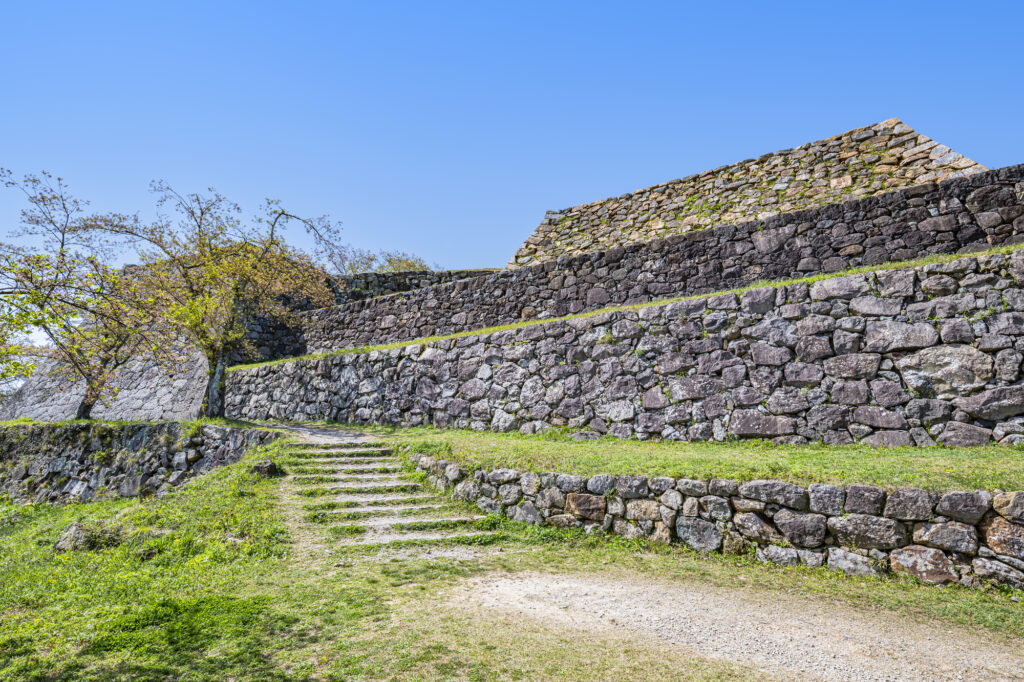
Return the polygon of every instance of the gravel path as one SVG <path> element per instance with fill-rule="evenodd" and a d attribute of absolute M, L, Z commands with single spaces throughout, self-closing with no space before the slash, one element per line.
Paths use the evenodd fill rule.
<path fill-rule="evenodd" d="M 985 638 L 976 632 L 947 625 L 940 627 L 890 613 L 859 611 L 825 601 L 764 591 L 727 589 L 686 583 L 661 583 L 580 575 L 529 574 L 478 578 L 461 585 L 452 600 L 456 608 L 477 608 L 515 614 L 588 632 L 613 628 L 628 636 L 654 636 L 667 646 L 680 647 L 708 658 L 730 661 L 762 670 L 768 674 L 803 679 L 840 680 L 995 680 L 1024 679 L 1024 655 L 1004 643 Z"/>

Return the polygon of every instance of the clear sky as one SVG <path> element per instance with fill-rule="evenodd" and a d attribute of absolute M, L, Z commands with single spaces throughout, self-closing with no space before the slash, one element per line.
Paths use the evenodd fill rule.
<path fill-rule="evenodd" d="M 63 176 L 96 210 L 151 211 L 150 180 L 163 178 L 182 191 L 214 187 L 247 207 L 273 195 L 295 211 L 342 220 L 347 240 L 360 247 L 410 250 L 443 267 L 501 267 L 546 211 L 604 198 L 897 116 L 920 131 L 991 168 L 1024 162 L 1024 92 L 1021 63 L 1024 2 L 859 2 L 768 3 L 602 2 L 206 2 L 4 2 L 0 30 L 0 165 L 21 173 L 45 169 Z M 18 196 L 0 192 L 0 231 L 17 219 Z"/>

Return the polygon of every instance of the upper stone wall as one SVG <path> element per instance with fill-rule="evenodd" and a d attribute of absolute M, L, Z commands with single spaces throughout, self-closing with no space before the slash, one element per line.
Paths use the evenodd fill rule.
<path fill-rule="evenodd" d="M 519 329 L 228 371 L 225 396 L 227 417 L 244 419 L 325 420 L 410 426 L 433 425 L 484 430 L 533 432 L 548 426 L 562 426 L 615 436 L 701 441 L 748 437 L 796 444 L 820 439 L 829 445 L 860 443 L 879 446 L 1016 444 L 1024 441 L 1024 250 L 1011 253 L 968 256 L 950 262 L 747 290 L 742 296 L 726 294 L 534 324 Z"/>
<path fill-rule="evenodd" d="M 763 219 L 772 215 L 820 206 L 982 171 L 986 168 L 915 131 L 895 118 L 870 126 L 853 130 L 836 136 L 657 185 L 628 194 L 548 213 L 542 223 L 514 255 L 507 267 L 514 268 L 576 254 L 652 240 L 721 224 Z"/>
<path fill-rule="evenodd" d="M 909 260 L 923 255 L 980 249 L 1016 241 L 1024 229 L 1024 166 L 1013 166 L 941 182 L 920 185 L 857 200 L 773 216 L 768 219 L 689 232 L 665 239 L 550 261 L 538 265 L 305 313 L 304 345 L 312 353 L 461 332 L 525 320 L 574 314 L 613 305 L 638 303 L 671 296 L 699 294 L 752 284 L 757 281 L 786 279 L 868 265 Z"/>
<path fill-rule="evenodd" d="M 494 269 L 470 269 L 472 270 L 422 271 L 407 271 L 382 273 L 370 272 L 333 278 L 336 302 L 340 304 L 403 292 L 443 283 L 493 274 Z"/>

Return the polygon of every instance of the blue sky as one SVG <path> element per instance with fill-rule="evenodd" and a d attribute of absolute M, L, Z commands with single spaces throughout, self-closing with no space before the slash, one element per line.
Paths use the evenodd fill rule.
<path fill-rule="evenodd" d="M 214 187 L 248 207 L 271 195 L 299 213 L 330 215 L 343 222 L 346 238 L 359 247 L 409 250 L 443 267 L 501 267 L 542 218 L 544 211 L 592 201 L 894 117 L 990 168 L 1024 162 L 1020 32 L 1024 15 L 1021 3 L 613 3 L 591 2 L 343 2 L 5 3 L 0 29 L 1 165 L 21 173 L 44 169 L 61 175 L 98 210 L 151 211 L 150 180 L 163 178 L 182 191 Z M 21 205 L 17 195 L 0 192 L 0 230 L 13 225 Z"/>

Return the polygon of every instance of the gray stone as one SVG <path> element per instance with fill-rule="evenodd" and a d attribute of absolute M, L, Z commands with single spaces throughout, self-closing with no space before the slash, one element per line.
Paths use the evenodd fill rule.
<path fill-rule="evenodd" d="M 732 513 L 729 502 L 726 498 L 710 495 L 699 498 L 700 506 L 713 520 L 720 521 L 728 521 L 731 517 Z"/>
<path fill-rule="evenodd" d="M 739 483 L 733 480 L 713 478 L 708 484 L 707 492 L 713 495 L 724 497 L 730 497 L 738 494 L 739 487 Z"/>
<path fill-rule="evenodd" d="M 967 447 L 984 445 L 990 442 L 992 438 L 992 429 L 954 421 L 948 422 L 945 428 L 938 437 L 938 441 L 946 445 L 958 447 Z"/>
<path fill-rule="evenodd" d="M 522 522 L 532 525 L 541 525 L 543 520 L 538 510 L 529 502 L 525 502 L 517 507 L 510 508 L 510 519 Z"/>
<path fill-rule="evenodd" d="M 744 497 L 767 503 L 772 503 L 805 511 L 808 507 L 808 494 L 804 489 L 792 483 L 776 480 L 754 480 L 743 483 L 739 486 L 739 494 Z"/>
<path fill-rule="evenodd" d="M 873 352 L 889 352 L 897 350 L 911 350 L 931 347 L 939 341 L 939 334 L 932 325 L 925 323 L 915 323 L 911 324 L 893 321 L 869 321 L 866 326 L 864 351 Z"/>
<path fill-rule="evenodd" d="M 758 547 L 756 551 L 756 558 L 763 563 L 770 563 L 785 566 L 796 566 L 800 564 L 800 556 L 797 550 L 789 547 L 783 547 L 776 545 L 770 545 L 762 547 Z"/>
<path fill-rule="evenodd" d="M 948 400 L 971 394 L 983 388 L 994 376 L 994 363 L 990 356 L 969 346 L 947 346 L 943 345 L 924 349 L 900 359 L 896 362 L 904 382 L 911 388 L 924 397 L 932 397 Z"/>
<path fill-rule="evenodd" d="M 596 495 L 603 495 L 615 489 L 615 485 L 614 476 L 603 475 L 596 475 L 590 478 L 587 483 L 587 490 Z"/>
<path fill-rule="evenodd" d="M 509 506 L 517 504 L 522 498 L 522 493 L 521 489 L 517 483 L 508 483 L 498 487 L 498 497 L 499 503 L 503 506 Z"/>
<path fill-rule="evenodd" d="M 660 496 L 659 501 L 669 509 L 676 510 L 680 509 L 683 503 L 683 495 L 677 490 L 668 490 Z"/>
<path fill-rule="evenodd" d="M 684 495 L 696 497 L 700 497 L 709 493 L 708 485 L 702 481 L 698 480 L 681 478 L 676 481 L 676 489 Z M 712 492 L 712 494 L 721 494 L 717 492 Z"/>
<path fill-rule="evenodd" d="M 943 494 L 936 507 L 936 512 L 940 515 L 948 517 L 971 524 L 977 523 L 992 506 L 992 495 L 986 491 L 954 491 Z M 1024 511 L 1024 495 L 1022 495 L 1022 511 Z"/>
<path fill-rule="evenodd" d="M 497 469 L 490 472 L 487 476 L 487 480 L 491 485 L 498 486 L 515 481 L 519 479 L 520 473 L 513 469 Z"/>
<path fill-rule="evenodd" d="M 979 557 L 972 560 L 972 564 L 975 574 L 980 578 L 993 581 L 1021 589 L 1024 589 L 1024 572 L 1011 567 L 1004 563 L 993 559 Z"/>
<path fill-rule="evenodd" d="M 789 542 L 795 545 L 803 547 L 817 547 L 823 544 L 827 530 L 826 517 L 820 514 L 795 512 L 788 509 L 781 509 L 773 516 L 773 521 Z"/>
<path fill-rule="evenodd" d="M 676 534 L 681 542 L 698 551 L 708 552 L 717 550 L 721 548 L 723 538 L 721 533 L 714 524 L 695 517 L 683 517 L 678 518 L 676 524 Z"/>
<path fill-rule="evenodd" d="M 89 549 L 92 541 L 90 532 L 83 523 L 73 523 L 62 533 L 60 537 L 53 546 L 53 550 L 58 553 L 83 550 Z"/>
<path fill-rule="evenodd" d="M 741 409 L 733 412 L 730 422 L 729 431 L 734 434 L 742 436 L 772 437 L 793 434 L 797 428 L 795 419 L 787 417 L 765 415 L 756 410 L 745 410 Z"/>
<path fill-rule="evenodd" d="M 871 406 L 866 405 L 855 408 L 853 415 L 853 421 L 880 429 L 904 429 L 908 426 L 906 420 L 899 413 L 876 406 Z"/>
<path fill-rule="evenodd" d="M 839 277 L 821 280 L 812 283 L 810 287 L 810 295 L 812 300 L 825 300 L 837 298 L 846 299 L 852 299 L 867 294 L 870 290 L 866 277 L 862 275 L 851 275 L 849 276 Z"/>
<path fill-rule="evenodd" d="M 1014 523 L 1024 525 L 1024 491 L 1015 491 L 997 494 L 992 500 L 992 504 L 994 511 L 1004 518 Z"/>
<path fill-rule="evenodd" d="M 649 494 L 649 489 L 647 479 L 641 476 L 617 476 L 615 479 L 615 489 L 618 495 L 624 499 L 640 498 L 645 497 Z"/>
<path fill-rule="evenodd" d="M 824 360 L 824 367 L 826 374 L 832 377 L 843 379 L 871 379 L 876 375 L 881 358 L 879 354 L 855 353 L 840 355 Z"/>
<path fill-rule="evenodd" d="M 660 503 L 654 500 L 644 499 L 634 499 L 626 501 L 626 509 L 625 518 L 628 520 L 642 521 L 647 520 L 656 520 L 660 519 Z"/>
<path fill-rule="evenodd" d="M 867 549 L 887 550 L 907 545 L 909 540 L 909 532 L 905 525 L 898 521 L 892 519 L 862 514 L 850 514 L 846 516 L 829 517 L 827 523 L 829 529 L 841 545 Z"/>
<path fill-rule="evenodd" d="M 813 512 L 833 516 L 842 514 L 847 492 L 841 487 L 825 484 L 812 484 L 808 487 L 809 497 L 809 509 Z"/>
<path fill-rule="evenodd" d="M 775 543 L 783 541 L 782 535 L 772 526 L 763 519 L 758 513 L 750 513 L 740 513 L 735 516 L 733 520 L 737 530 L 746 537 L 750 538 L 762 543 Z"/>
<path fill-rule="evenodd" d="M 1013 385 L 993 388 L 972 396 L 955 400 L 953 405 L 969 413 L 972 417 L 993 421 L 1001 420 L 1024 413 L 1024 385 Z"/>
<path fill-rule="evenodd" d="M 846 498 L 844 510 L 848 513 L 875 515 L 881 514 L 886 498 L 885 491 L 875 486 L 859 485 L 851 485 L 846 487 Z"/>
<path fill-rule="evenodd" d="M 558 487 L 549 487 L 541 490 L 536 497 L 536 503 L 539 508 L 544 509 L 560 509 L 564 508 L 566 501 L 566 496 Z"/>
<path fill-rule="evenodd" d="M 912 539 L 916 543 L 954 552 L 971 555 L 976 554 L 979 546 L 977 532 L 974 526 L 954 521 L 946 523 L 922 523 L 915 526 Z"/>
<path fill-rule="evenodd" d="M 945 554 L 939 550 L 915 545 L 911 545 L 904 548 L 892 551 L 889 556 L 891 570 L 896 573 L 905 573 L 928 583 L 939 584 L 958 582 L 958 577 L 955 571 L 953 564 Z"/>
<path fill-rule="evenodd" d="M 884 510 L 884 516 L 901 520 L 929 520 L 933 515 L 933 507 L 930 493 L 922 489 L 914 488 L 901 488 L 889 493 Z"/>
<path fill-rule="evenodd" d="M 556 486 L 563 492 L 581 492 L 584 488 L 584 480 L 579 476 L 564 474 L 559 474 L 556 479 Z"/>
<path fill-rule="evenodd" d="M 839 571 L 853 577 L 868 577 L 880 575 L 881 571 L 876 566 L 874 562 L 868 558 L 847 550 L 836 547 L 830 547 L 828 551 L 828 559 L 827 564 L 829 569 Z"/>

